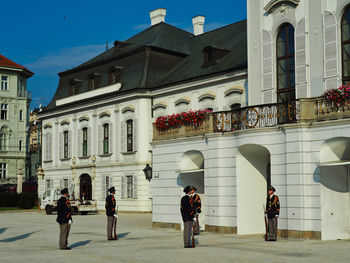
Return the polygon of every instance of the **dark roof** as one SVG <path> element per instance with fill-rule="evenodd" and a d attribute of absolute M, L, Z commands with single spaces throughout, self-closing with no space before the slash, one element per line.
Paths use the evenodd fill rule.
<path fill-rule="evenodd" d="M 25 71 L 31 75 L 35 74 L 23 66 L 16 63 L 11 60 L 0 54 L 0 66 L 11 68 L 21 69 Z"/>
<path fill-rule="evenodd" d="M 72 69 L 59 73 L 60 79 L 59 86 L 52 100 L 46 109 L 49 110 L 55 108 L 55 100 L 69 96 L 69 84 L 72 79 L 77 79 L 81 80 L 80 93 L 88 91 L 88 76 L 94 73 L 98 73 L 100 77 L 98 87 L 102 87 L 108 85 L 108 73 L 110 68 L 114 66 L 119 66 L 124 69 L 120 81 L 122 85 L 120 93 L 128 92 L 138 89 L 151 89 L 160 88 L 175 83 L 183 82 L 192 79 L 201 78 L 226 71 L 231 71 L 240 68 L 246 68 L 247 64 L 247 39 L 246 20 L 238 22 L 197 36 L 170 25 L 162 22 L 151 27 L 120 43 L 118 50 L 113 47 L 88 61 Z M 207 47 L 212 47 L 212 49 L 224 50 L 225 54 L 215 63 L 211 65 L 205 66 L 205 55 L 202 50 Z"/>

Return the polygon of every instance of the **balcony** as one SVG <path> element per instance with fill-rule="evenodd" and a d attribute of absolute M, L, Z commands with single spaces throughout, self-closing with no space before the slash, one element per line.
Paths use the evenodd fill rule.
<path fill-rule="evenodd" d="M 346 101 L 341 106 L 334 103 L 327 102 L 324 98 L 308 98 L 284 103 L 278 103 L 250 106 L 232 111 L 215 112 L 207 115 L 201 126 L 183 126 L 162 131 L 157 130 L 153 124 L 153 140 L 157 141 L 202 135 L 210 133 L 221 133 L 258 128 L 267 128 L 281 125 L 285 125 L 299 123 L 308 123 L 350 118 L 350 101 Z"/>

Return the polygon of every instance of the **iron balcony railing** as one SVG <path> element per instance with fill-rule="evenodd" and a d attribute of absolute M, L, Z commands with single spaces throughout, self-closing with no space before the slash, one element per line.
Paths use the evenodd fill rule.
<path fill-rule="evenodd" d="M 278 103 L 250 106 L 231 111 L 224 111 L 212 113 L 213 115 L 213 122 L 214 132 L 229 132 L 237 130 L 241 130 L 253 128 L 264 127 L 270 127 L 278 125 L 297 122 L 300 118 L 299 101 L 292 101 L 287 103 Z"/>

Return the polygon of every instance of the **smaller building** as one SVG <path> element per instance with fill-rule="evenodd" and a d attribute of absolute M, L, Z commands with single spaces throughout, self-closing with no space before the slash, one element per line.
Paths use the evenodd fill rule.
<path fill-rule="evenodd" d="M 29 124 L 29 151 L 28 172 L 28 176 L 29 180 L 33 180 L 35 181 L 37 180 L 36 176 L 38 167 L 41 166 L 42 156 L 42 130 L 41 121 L 38 117 L 38 112 L 42 111 L 41 110 L 41 109 L 35 108 L 35 109 L 31 111 L 30 115 Z"/>
<path fill-rule="evenodd" d="M 23 175 L 27 180 L 28 174 L 26 165 L 27 155 L 27 130 L 29 118 L 30 93 L 27 92 L 27 79 L 33 76 L 33 72 L 22 66 L 1 55 L 0 56 L 0 184 L 11 183 L 17 183 L 18 175 Z"/>

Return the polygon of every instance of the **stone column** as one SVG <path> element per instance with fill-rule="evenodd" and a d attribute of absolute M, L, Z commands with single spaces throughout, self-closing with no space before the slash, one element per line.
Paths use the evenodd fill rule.
<path fill-rule="evenodd" d="M 17 193 L 22 193 L 22 189 L 23 177 L 24 171 L 23 173 L 23 168 L 21 167 L 19 167 L 17 171 Z"/>
<path fill-rule="evenodd" d="M 95 155 L 92 155 L 91 158 L 91 162 L 92 162 L 90 166 L 91 168 L 91 173 L 92 189 L 92 200 L 96 200 L 96 179 L 95 181 L 96 177 L 96 165 L 95 163 L 96 159 Z"/>
<path fill-rule="evenodd" d="M 76 159 L 74 156 L 72 159 L 72 167 L 71 165 L 72 173 L 72 179 L 74 186 L 73 188 L 74 194 L 75 199 L 78 199 L 80 194 L 79 192 L 80 188 L 79 179 L 77 175 L 76 164 Z"/>

